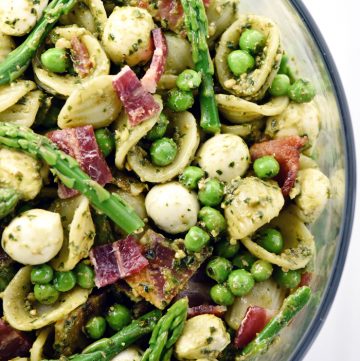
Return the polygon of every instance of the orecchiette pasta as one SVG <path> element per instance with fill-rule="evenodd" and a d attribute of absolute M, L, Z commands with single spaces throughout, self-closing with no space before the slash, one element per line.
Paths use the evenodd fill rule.
<path fill-rule="evenodd" d="M 15 44 L 11 37 L 7 35 L 0 32 L 0 63 L 4 60 L 9 53 L 15 48 Z"/>
<path fill-rule="evenodd" d="M 21 80 L 16 82 L 12 82 L 11 84 L 7 85 L 0 86 L 0 112 L 1 112 L 9 108 L 15 104 L 29 92 L 36 88 L 36 84 L 31 81 Z"/>
<path fill-rule="evenodd" d="M 33 345 L 30 351 L 30 361 L 42 361 L 44 357 L 43 352 L 45 344 L 52 330 L 52 329 L 51 325 L 42 329 L 41 330 L 33 344 Z"/>
<path fill-rule="evenodd" d="M 263 127 L 264 129 L 265 121 L 261 119 L 262 120 L 257 120 L 246 123 L 235 125 L 222 124 L 221 129 L 223 134 L 234 134 L 239 136 L 245 139 L 257 140 L 261 138 L 262 132 Z"/>

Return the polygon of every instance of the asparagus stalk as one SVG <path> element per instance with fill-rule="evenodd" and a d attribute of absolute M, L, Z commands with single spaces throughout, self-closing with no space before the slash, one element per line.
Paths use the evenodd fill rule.
<path fill-rule="evenodd" d="M 93 180 L 85 173 L 81 169 L 75 159 L 67 155 L 56 147 L 47 137 L 34 133 L 31 129 L 7 123 L 0 122 L 0 144 L 7 147 L 21 150 L 36 156 L 42 159 L 50 166 L 52 171 L 67 187 L 75 189 L 79 191 L 85 195 L 96 209 L 105 214 L 127 233 L 132 233 L 144 226 L 143 222 L 132 208 L 130 207 L 117 195 L 110 193 Z"/>
<path fill-rule="evenodd" d="M 178 301 L 168 309 L 167 313 L 160 319 L 153 331 L 149 343 L 149 347 L 144 354 L 141 361 L 161 361 L 170 360 L 173 346 L 182 333 L 187 316 L 188 302 L 188 298 L 183 298 Z"/>
<path fill-rule="evenodd" d="M 20 198 L 19 194 L 13 189 L 11 188 L 0 188 L 0 219 L 4 218 L 7 215 L 13 211 L 18 202 Z"/>
<path fill-rule="evenodd" d="M 214 68 L 211 60 L 207 43 L 208 31 L 208 27 L 207 16 L 205 10 L 204 5 L 202 0 L 181 0 L 185 16 L 185 25 L 187 29 L 187 34 L 192 46 L 192 55 L 196 70 L 201 74 L 202 81 L 199 94 L 200 98 L 201 116 L 200 126 L 207 132 L 214 133 L 219 133 L 221 127 L 217 105 L 215 100 L 213 76 L 214 74 Z"/>
<path fill-rule="evenodd" d="M 158 310 L 150 312 L 138 319 L 133 321 L 133 322 L 109 338 L 107 338 L 97 341 L 86 348 L 82 354 L 76 354 L 69 357 L 63 357 L 59 360 L 42 360 L 45 361 L 109 361 L 122 351 L 124 350 L 143 336 L 148 334 L 153 330 L 161 316 L 161 312 Z"/>
<path fill-rule="evenodd" d="M 73 7 L 76 4 L 77 0 L 53 0 L 45 10 L 43 15 L 37 24 L 24 42 L 8 55 L 4 61 L 0 65 L 0 85 L 9 83 L 20 77 L 26 70 L 37 50 L 60 17 L 64 14 L 68 13 Z"/>
<path fill-rule="evenodd" d="M 257 337 L 244 348 L 241 354 L 241 360 L 247 360 L 257 355 L 266 351 L 274 339 L 284 327 L 286 327 L 295 316 L 308 302 L 311 296 L 311 288 L 304 286 L 295 291 L 295 292 L 285 299 L 283 304 L 279 312 L 265 327 L 257 336 Z"/>

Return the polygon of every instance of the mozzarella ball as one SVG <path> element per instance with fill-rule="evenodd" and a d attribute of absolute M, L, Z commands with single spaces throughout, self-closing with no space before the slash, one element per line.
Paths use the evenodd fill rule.
<path fill-rule="evenodd" d="M 154 186 L 149 192 L 146 197 L 145 202 L 146 211 L 149 216 L 155 223 L 158 227 L 166 232 L 173 234 L 181 233 L 186 231 L 196 224 L 199 210 L 199 203 L 195 193 L 190 191 L 181 184 L 177 182 L 173 182 Z"/>
<path fill-rule="evenodd" d="M 142 352 L 138 347 L 132 346 L 128 348 L 120 353 L 116 356 L 110 361 L 141 361 L 142 357 Z"/>
<path fill-rule="evenodd" d="M 150 14 L 146 10 L 136 7 L 125 6 L 123 7 L 116 7 L 110 16 L 105 26 L 102 41 L 105 50 L 107 54 L 114 63 L 119 64 L 126 63 L 131 66 L 148 61 L 152 55 L 152 51 L 151 32 L 155 25 Z"/>
<path fill-rule="evenodd" d="M 60 251 L 63 241 L 63 230 L 61 222 L 61 218 L 59 214 L 41 209 L 33 209 L 23 213 L 19 216 L 13 219 L 11 223 L 6 227 L 3 233 L 1 242 L 4 250 L 11 258 L 20 263 L 28 265 L 36 265 L 45 263 L 51 260 Z"/>
<path fill-rule="evenodd" d="M 198 153 L 198 162 L 201 168 L 208 173 L 209 177 L 215 177 L 224 182 L 229 182 L 238 176 L 243 176 L 249 168 L 250 162 L 250 155 L 248 147 L 242 138 L 236 135 L 230 134 L 220 134 L 211 138 L 203 144 Z"/>
<path fill-rule="evenodd" d="M 179 360 L 192 360 L 203 359 L 204 355 L 212 359 L 216 358 L 226 347 L 230 342 L 230 336 L 226 331 L 225 325 L 221 319 L 213 315 L 207 314 L 194 317 L 187 321 L 186 321 L 184 329 L 182 334 L 175 345 L 175 351 L 176 355 Z"/>
<path fill-rule="evenodd" d="M 48 0 L 40 0 L 36 1 L 32 0 L 9 0 L 5 1 L 3 0 L 0 3 L 0 22 L 1 32 L 8 35 L 17 36 L 21 36 L 25 35 L 30 32 L 42 15 L 43 12 L 48 3 Z"/>

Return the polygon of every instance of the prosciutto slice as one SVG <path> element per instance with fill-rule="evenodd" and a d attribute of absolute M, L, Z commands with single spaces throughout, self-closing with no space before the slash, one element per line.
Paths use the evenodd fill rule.
<path fill-rule="evenodd" d="M 88 50 L 78 37 L 74 36 L 71 40 L 71 56 L 74 66 L 75 71 L 78 73 L 81 78 L 83 78 L 87 76 L 90 72 L 94 65 L 93 64 L 90 58 L 90 56 Z"/>
<path fill-rule="evenodd" d="M 24 357 L 28 356 L 32 343 L 25 333 L 16 330 L 9 325 L 4 320 L 0 319 L 0 361 L 7 361 L 17 357 Z"/>
<path fill-rule="evenodd" d="M 123 240 L 120 240 L 111 244 L 104 245 L 93 248 L 90 252 L 90 259 L 95 269 L 95 283 L 98 288 L 103 287 L 107 285 L 112 284 L 121 279 L 138 273 L 149 264 L 148 260 L 142 255 L 142 247 L 139 245 L 134 237 L 129 236 Z"/>
<path fill-rule="evenodd" d="M 218 317 L 223 317 L 227 311 L 227 307 L 226 306 L 212 305 L 200 305 L 198 306 L 192 307 L 188 309 L 188 318 L 191 318 L 199 315 L 206 314 L 210 314 L 214 315 Z"/>
<path fill-rule="evenodd" d="M 160 109 L 159 105 L 148 91 L 146 91 L 139 79 L 130 67 L 125 65 L 113 81 L 113 87 L 122 102 L 129 119 L 130 124 L 134 126 L 154 116 Z"/>
<path fill-rule="evenodd" d="M 270 320 L 272 316 L 272 314 L 264 308 L 256 306 L 250 306 L 247 311 L 243 320 L 236 334 L 234 341 L 235 347 L 242 349 L 256 337 L 257 333 L 261 332 Z"/>
<path fill-rule="evenodd" d="M 60 130 L 56 130 L 48 133 L 47 135 L 51 141 L 55 143 L 60 149 L 77 160 L 82 170 L 88 174 L 91 178 L 103 186 L 112 180 L 112 174 L 97 144 L 93 128 L 92 126 L 84 126 L 82 127 L 71 128 Z M 58 193 L 61 199 L 69 198 L 78 194 L 78 191 L 66 187 L 60 183 Z"/>
<path fill-rule="evenodd" d="M 277 139 L 254 144 L 250 149 L 250 153 L 253 161 L 264 156 L 269 155 L 274 156 L 280 165 L 280 172 L 276 179 L 281 186 L 283 195 L 288 196 L 295 183 L 299 168 L 300 152 L 302 148 L 307 142 L 307 137 L 291 136 Z"/>
<path fill-rule="evenodd" d="M 146 72 L 144 76 L 141 80 L 141 83 L 145 90 L 151 93 L 155 93 L 156 91 L 157 84 L 165 70 L 166 61 L 167 53 L 167 47 L 166 40 L 160 28 L 157 28 L 152 31 L 152 35 L 155 48 L 153 55 L 152 61 L 149 68 Z"/>

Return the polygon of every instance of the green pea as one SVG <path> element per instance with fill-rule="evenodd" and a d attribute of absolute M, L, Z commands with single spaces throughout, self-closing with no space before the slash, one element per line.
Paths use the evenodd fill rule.
<path fill-rule="evenodd" d="M 247 294 L 251 291 L 255 284 L 254 278 L 252 277 L 251 273 L 250 273 L 243 269 L 239 269 L 239 270 L 232 271 L 229 276 L 227 282 L 230 289 L 233 294 L 238 297 L 243 296 Z"/>
<path fill-rule="evenodd" d="M 219 283 L 222 283 L 226 281 L 232 269 L 232 263 L 228 260 L 224 258 L 220 257 L 216 257 L 209 261 L 207 265 L 206 270 L 207 275 L 214 280 Z"/>
<path fill-rule="evenodd" d="M 275 177 L 280 171 L 280 166 L 277 160 L 272 156 L 263 156 L 263 157 L 256 159 L 253 165 L 254 173 L 255 171 L 256 176 L 263 179 L 267 179 Z"/>
<path fill-rule="evenodd" d="M 232 293 L 226 285 L 222 285 L 218 284 L 213 286 L 210 290 L 210 296 L 213 301 L 217 304 L 225 306 L 230 306 L 234 303 L 235 299 L 234 295 Z"/>
<path fill-rule="evenodd" d="M 272 228 L 268 228 L 258 232 L 255 239 L 258 244 L 269 252 L 277 254 L 279 254 L 283 251 L 284 243 L 283 238 L 281 234 L 278 230 Z"/>
<path fill-rule="evenodd" d="M 212 207 L 216 206 L 220 204 L 223 198 L 224 194 L 224 185 L 218 180 L 214 178 L 210 178 L 206 180 L 205 179 L 205 183 L 199 184 L 199 188 L 198 197 L 200 201 L 203 205 Z"/>
<path fill-rule="evenodd" d="M 194 226 L 189 229 L 189 230 L 185 237 L 184 243 L 187 250 L 193 252 L 200 252 L 202 248 L 206 246 L 208 243 L 210 239 L 210 237 L 204 230 L 199 227 L 195 226 Z"/>
<path fill-rule="evenodd" d="M 233 51 L 229 54 L 227 59 L 228 65 L 231 71 L 234 75 L 239 76 L 252 70 L 255 66 L 255 60 L 250 54 L 245 51 L 241 50 L 237 50 Z"/>
<path fill-rule="evenodd" d="M 31 271 L 31 282 L 34 284 L 47 284 L 51 282 L 53 278 L 54 272 L 51 266 L 50 266 L 46 264 L 41 264 L 43 265 L 34 266 Z"/>
<path fill-rule="evenodd" d="M 54 280 L 54 285 L 57 290 L 61 292 L 66 292 L 70 290 L 75 287 L 76 283 L 76 278 L 75 274 L 71 271 L 67 271 L 65 272 L 56 272 Z"/>
<path fill-rule="evenodd" d="M 53 285 L 49 284 L 35 284 L 34 289 L 34 295 L 36 300 L 43 304 L 48 305 L 55 303 L 58 299 L 59 295 L 59 293 Z"/>
<path fill-rule="evenodd" d="M 284 74 L 288 76 L 289 78 L 291 83 L 293 83 L 295 80 L 295 74 L 294 76 L 293 71 L 291 68 L 289 64 L 289 59 L 287 55 L 283 55 L 281 60 L 280 67 L 278 71 L 278 74 Z"/>
<path fill-rule="evenodd" d="M 218 256 L 223 257 L 229 259 L 233 258 L 238 252 L 240 248 L 240 246 L 238 243 L 232 244 L 231 244 L 227 241 L 222 241 L 218 243 L 217 243 L 215 247 L 215 252 Z"/>
<path fill-rule="evenodd" d="M 290 80 L 288 76 L 284 74 L 280 74 L 276 75 L 269 90 L 271 95 L 275 96 L 276 97 L 283 96 L 287 95 L 290 87 Z"/>
<path fill-rule="evenodd" d="M 191 190 L 196 189 L 200 180 L 205 176 L 205 172 L 200 168 L 195 166 L 188 166 L 179 177 L 180 182 L 186 187 Z"/>
<path fill-rule="evenodd" d="M 86 335 L 90 338 L 95 340 L 99 339 L 104 335 L 106 328 L 106 321 L 104 317 L 98 316 L 94 316 L 86 323 L 85 328 Z"/>
<path fill-rule="evenodd" d="M 295 270 L 290 270 L 287 272 L 285 272 L 279 268 L 275 269 L 274 274 L 273 276 L 275 281 L 282 287 L 291 289 L 296 287 L 300 284 L 301 280 L 301 274 L 299 271 Z"/>
<path fill-rule="evenodd" d="M 226 231 L 226 221 L 224 217 L 221 213 L 221 212 L 213 208 L 209 207 L 206 206 L 201 209 L 198 215 L 199 219 L 210 234 L 215 237 L 222 233 Z"/>
<path fill-rule="evenodd" d="M 109 308 L 107 313 L 106 316 L 106 320 L 109 325 L 113 330 L 118 331 L 125 327 L 126 326 L 131 323 L 132 318 L 130 310 L 126 307 L 120 304 L 114 304 Z"/>
<path fill-rule="evenodd" d="M 199 87 L 201 83 L 201 77 L 199 73 L 191 69 L 186 69 L 188 70 L 185 70 L 177 77 L 176 84 L 179 89 L 185 91 L 189 91 L 195 89 Z"/>
<path fill-rule="evenodd" d="M 296 81 L 290 86 L 288 93 L 289 98 L 293 101 L 297 103 L 306 103 L 312 101 L 316 94 L 316 91 L 314 87 L 311 82 L 301 79 L 300 79 Z"/>
<path fill-rule="evenodd" d="M 159 119 L 152 129 L 147 133 L 146 138 L 152 142 L 159 139 L 163 138 L 166 132 L 167 128 L 169 124 L 169 121 L 167 117 L 164 113 L 161 113 Z"/>
<path fill-rule="evenodd" d="M 240 254 L 233 258 L 232 262 L 235 267 L 249 271 L 254 263 L 257 259 L 256 257 L 249 252 L 247 251 L 243 252 L 245 253 Z"/>
<path fill-rule="evenodd" d="M 95 275 L 93 269 L 89 266 L 84 263 L 79 263 L 75 268 L 75 272 L 77 284 L 82 288 L 89 289 L 94 287 L 95 285 L 94 281 Z"/>
<path fill-rule="evenodd" d="M 163 167 L 168 165 L 172 163 L 176 157 L 177 153 L 177 144 L 170 138 L 165 137 L 155 141 L 150 148 L 150 154 L 152 162 L 154 165 Z"/>
<path fill-rule="evenodd" d="M 51 48 L 47 50 L 41 55 L 41 62 L 42 64 L 48 71 L 58 73 L 62 73 L 67 72 L 71 65 L 71 63 L 70 59 L 65 49 L 57 48 Z"/>
<path fill-rule="evenodd" d="M 190 91 L 185 91 L 178 89 L 172 89 L 168 94 L 167 105 L 170 109 L 176 112 L 180 112 L 185 111 L 193 106 L 194 102 L 194 97 L 192 92 Z"/>
<path fill-rule="evenodd" d="M 114 135 L 106 128 L 100 128 L 102 129 L 97 129 L 95 132 L 95 137 L 98 145 L 101 151 L 105 157 L 109 156 L 113 151 L 115 148 L 115 142 Z"/>
<path fill-rule="evenodd" d="M 246 51 L 250 53 L 255 54 L 259 53 L 264 47 L 266 43 L 266 36 L 261 32 L 257 30 L 251 29 L 247 29 L 242 33 L 240 37 L 239 42 L 240 49 Z"/>
<path fill-rule="evenodd" d="M 264 281 L 270 278 L 272 274 L 273 270 L 272 264 L 268 262 L 263 260 L 258 260 L 252 265 L 251 269 L 251 273 L 255 281 L 260 282 Z"/>

